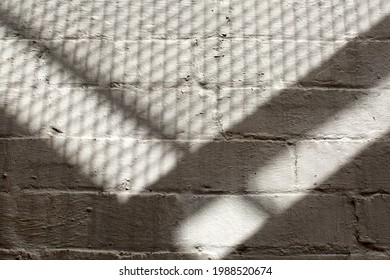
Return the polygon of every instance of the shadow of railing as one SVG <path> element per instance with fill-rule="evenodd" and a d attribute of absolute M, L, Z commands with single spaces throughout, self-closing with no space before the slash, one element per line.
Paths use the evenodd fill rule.
<path fill-rule="evenodd" d="M 279 207 L 272 194 L 289 196 L 297 187 L 292 166 L 296 166 L 294 155 L 301 141 L 317 139 L 335 141 L 344 136 L 344 130 L 331 130 L 322 135 L 318 127 L 333 120 L 345 110 L 370 98 L 372 88 L 383 82 L 389 74 L 387 52 L 390 46 L 378 36 L 390 20 L 386 17 L 369 30 L 344 45 L 324 47 L 319 42 L 320 60 L 308 64 L 322 63 L 305 74 L 305 63 L 289 61 L 288 54 L 306 47 L 309 58 L 317 56 L 310 54 L 310 41 L 288 47 L 282 41 L 296 38 L 273 38 L 270 31 L 271 43 L 267 46 L 259 41 L 249 43 L 233 37 L 243 35 L 231 25 L 235 11 L 226 16 L 221 10 L 215 16 L 206 4 L 195 12 L 191 11 L 187 16 L 203 15 L 202 26 L 207 26 L 207 20 L 216 21 L 215 26 L 199 35 L 202 39 L 191 41 L 182 38 L 184 34 L 175 34 L 178 40 L 170 47 L 161 39 L 163 46 L 155 47 L 152 41 L 143 45 L 141 38 L 144 31 L 141 22 L 137 34 L 132 38 L 114 32 L 116 28 L 100 27 L 106 31 L 113 31 L 112 37 L 131 40 L 112 45 L 91 32 L 85 38 L 99 38 L 99 42 L 90 42 L 85 50 L 70 40 L 79 36 L 75 28 L 75 35 L 66 35 L 67 40 L 57 40 L 59 32 L 41 40 L 51 29 L 42 27 L 38 32 L 19 24 L 24 21 L 8 10 L 2 12 L 3 26 L 15 33 L 22 42 L 22 51 L 36 50 L 32 56 L 32 66 L 26 61 L 16 61 L 4 75 L 6 82 L 4 103 L 6 107 L 0 118 L 4 124 L 2 136 L 12 137 L 50 135 L 45 141 L 28 139 L 20 140 L 21 149 L 7 138 L 3 143 L 5 153 L 3 170 L 13 169 L 3 178 L 3 189 L 12 195 L 4 199 L 2 224 L 9 229 L 10 219 L 15 220 L 14 231 L 6 231 L 0 239 L 3 248 L 23 247 L 84 248 L 149 252 L 176 251 L 197 255 L 204 244 L 179 238 L 182 226 L 225 196 L 238 198 L 258 215 L 267 218 L 240 237 L 241 246 L 236 242 L 220 255 L 240 253 L 269 256 L 320 253 L 348 255 L 359 246 L 376 243 L 356 235 L 355 207 L 359 200 L 356 196 L 387 191 L 385 186 L 348 189 L 348 179 L 333 179 L 344 175 L 341 171 L 318 188 L 311 191 L 312 186 L 302 190 L 305 196 L 299 196 L 287 208 Z M 376 128 L 374 136 L 348 131 L 351 139 L 378 139 L 389 129 L 365 119 L 367 127 Z M 280 169 L 271 181 L 275 186 L 269 187 L 270 177 L 254 177 L 280 158 Z M 113 197 L 94 193 L 78 198 L 77 191 L 101 190 L 120 194 L 122 204 Z M 57 207 L 48 218 L 35 225 L 41 216 L 40 209 L 49 203 Z M 167 4 L 151 13 L 155 28 L 159 29 L 157 14 L 170 11 Z M 243 21 L 238 26 L 250 26 L 241 13 L 252 8 L 238 5 L 236 17 Z M 331 228 L 312 239 L 303 225 L 304 221 L 316 231 Z M 39 65 L 42 58 L 49 63 L 48 75 L 40 75 Z M 309 192 L 329 195 L 335 204 L 311 196 Z M 62 212 L 66 218 L 56 229 L 49 228 Z M 264 65 L 259 62 L 264 45 L 270 58 Z M 340 206 L 343 211 L 336 211 L 327 216 L 323 214 L 328 207 Z M 41 190 L 29 196 L 21 193 L 19 188 Z M 48 189 L 72 191 L 68 193 L 41 194 Z M 243 91 L 237 99 L 235 91 L 222 88 L 225 84 Z M 194 70 L 179 61 L 194 58 Z M 25 98 L 25 88 L 33 88 L 37 95 Z M 28 151 L 27 161 L 19 161 L 18 156 L 22 150 Z M 110 139 L 98 140 L 113 135 L 118 138 L 131 136 L 137 140 Z M 77 220 L 96 219 L 89 226 L 83 226 Z M 377 155 L 368 149 L 361 156 L 368 159 Z M 279 60 L 271 60 L 278 47 L 282 49 Z M 173 58 L 180 62 L 170 69 L 166 62 Z M 243 120 L 235 115 L 246 115 L 248 106 L 253 111 Z M 144 197 L 136 194 L 147 191 L 158 194 Z M 98 208 L 92 212 L 84 210 L 98 202 Z M 14 213 L 15 206 L 27 205 L 24 210 Z M 291 85 L 285 89 L 276 90 L 282 77 L 282 86 Z M 186 101 L 179 105 L 183 89 Z M 76 221 L 73 227 L 68 219 L 74 216 Z M 201 144 L 188 141 L 201 138 Z M 332 57 L 330 49 L 339 49 Z M 78 139 L 87 133 L 88 140 Z M 131 57 L 121 56 L 129 50 Z M 270 200 L 261 196 L 269 192 Z M 15 49 L 11 59 L 21 50 Z M 252 66 L 252 58 L 256 58 L 256 66 Z M 177 26 L 185 25 L 178 18 Z M 18 68 L 24 68 L 19 78 Z M 17 220 L 27 213 L 25 220 Z M 189 30 L 198 30 L 195 24 Z M 164 31 L 168 32 L 169 19 Z M 360 173 L 353 169 L 352 174 Z"/>

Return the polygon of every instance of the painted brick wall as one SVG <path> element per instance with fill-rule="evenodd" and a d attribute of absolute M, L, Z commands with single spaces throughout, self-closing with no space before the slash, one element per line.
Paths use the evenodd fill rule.
<path fill-rule="evenodd" d="M 45 259 L 145 259 L 328 258 L 335 259 L 390 258 L 390 90 L 390 4 L 381 0 L 285 0 L 147 0 L 143 1 L 121 0 L 2 0 L 0 7 L 0 258 Z"/>

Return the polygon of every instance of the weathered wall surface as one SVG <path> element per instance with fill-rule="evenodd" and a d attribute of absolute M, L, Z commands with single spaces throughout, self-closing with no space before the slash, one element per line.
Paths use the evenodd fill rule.
<path fill-rule="evenodd" d="M 119 258 L 154 259 L 173 258 L 389 258 L 390 248 L 390 30 L 390 5 L 385 1 L 257 0 L 150 0 L 142 1 L 120 0 L 2 0 L 0 7 L 0 258 L 37 258 L 41 259 L 86 258 L 98 259 Z"/>

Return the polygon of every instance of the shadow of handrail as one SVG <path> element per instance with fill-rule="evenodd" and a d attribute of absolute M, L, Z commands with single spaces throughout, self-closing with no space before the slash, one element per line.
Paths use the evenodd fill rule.
<path fill-rule="evenodd" d="M 298 140 L 306 139 L 312 130 L 325 122 L 336 113 L 359 102 L 360 98 L 368 95 L 365 89 L 375 87 L 387 77 L 390 71 L 387 56 L 385 51 L 372 53 L 371 49 L 366 48 L 366 40 L 356 38 L 347 44 L 328 60 L 299 80 L 292 88 L 283 90 L 264 105 L 259 107 L 256 112 L 222 133 L 225 138 L 221 139 L 215 143 L 206 144 L 194 153 L 186 152 L 181 160 L 179 166 L 158 180 L 158 182 L 148 186 L 148 190 L 159 192 L 185 192 L 203 194 L 234 194 L 238 192 L 251 192 L 245 186 L 239 190 L 233 185 L 227 190 L 220 182 L 226 182 L 226 178 L 230 178 L 233 183 L 239 182 L 224 170 L 220 170 L 216 177 L 216 162 L 226 163 L 225 146 L 234 141 L 229 141 L 238 136 L 244 139 L 272 140 L 280 143 L 280 149 L 276 149 L 266 155 L 257 155 L 257 159 L 251 161 L 250 156 L 254 150 L 250 150 L 246 153 L 228 159 L 230 166 L 239 166 L 243 160 L 249 159 L 248 168 L 239 170 L 243 179 L 247 178 L 248 174 L 253 172 L 270 162 Z M 173 137 L 165 134 L 164 129 L 160 129 L 154 124 L 152 119 L 145 119 L 141 116 L 135 115 L 128 116 L 126 112 L 131 108 L 124 106 L 122 100 L 111 97 L 101 96 L 105 100 L 111 103 L 114 108 L 122 111 L 126 117 L 140 119 L 140 125 L 145 126 L 152 134 L 161 139 L 172 139 Z M 302 88 L 311 88 L 300 97 L 299 104 L 302 109 L 299 113 L 303 118 L 293 124 L 286 119 L 286 115 L 279 114 L 285 109 L 286 104 L 296 104 L 296 92 Z M 156 237 L 150 249 L 162 248 L 169 243 L 171 249 L 175 247 L 175 238 L 174 233 L 178 224 L 177 217 L 168 217 L 168 231 L 172 233 L 168 241 L 161 241 L 168 236 Z M 88 84 L 99 84 L 99 80 L 93 79 L 61 56 L 50 53 L 51 57 L 77 76 L 81 77 Z M 374 70 L 368 78 L 369 84 L 361 84 L 354 70 L 357 66 L 366 68 L 368 61 Z M 33 31 L 25 32 L 15 19 L 7 18 L 6 23 L 23 37 L 27 39 L 35 39 Z M 380 28 L 390 23 L 390 17 L 388 16 L 369 31 L 359 36 L 369 38 Z M 353 89 L 357 91 L 345 91 L 324 92 L 314 90 L 331 87 Z M 259 235 L 279 222 L 276 217 L 260 231 Z M 213 157 L 212 154 L 218 145 L 222 146 L 221 152 Z M 345 57 L 350 57 L 346 65 L 339 65 L 338 61 L 345 61 Z M 194 209 L 185 214 L 191 216 L 200 209 Z M 40 49 L 49 49 L 53 46 L 41 44 Z M 349 83 L 337 82 L 339 78 L 349 81 Z M 277 128 L 273 127 L 269 122 L 279 123 Z M 144 213 L 140 211 L 139 215 L 154 215 L 154 213 Z M 262 206 L 252 201 L 251 203 L 263 210 Z M 212 160 L 206 161 L 201 159 L 211 156 Z M 174 206 L 166 206 L 170 210 L 174 210 Z M 341 93 L 345 94 L 344 98 L 339 98 Z M 177 149 L 187 150 L 178 145 Z M 132 204 L 130 200 L 125 206 Z M 257 234 L 252 238 L 260 238 Z M 29 44 L 40 44 L 29 42 Z M 148 230 L 159 230 L 151 228 Z M 212 203 L 212 199 L 207 203 Z"/>

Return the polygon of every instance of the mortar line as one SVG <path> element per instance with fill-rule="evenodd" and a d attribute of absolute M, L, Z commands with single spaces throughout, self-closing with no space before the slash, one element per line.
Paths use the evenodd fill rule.
<path fill-rule="evenodd" d="M 219 39 L 222 37 L 219 35 L 209 35 L 211 36 L 201 37 L 201 36 L 177 38 L 169 37 L 136 37 L 124 39 L 111 39 L 109 36 L 104 38 L 96 37 L 64 37 L 52 38 L 36 37 L 32 37 L 28 39 L 21 39 L 16 36 L 12 36 L 0 38 L 0 41 L 16 41 L 20 42 L 29 41 L 36 41 L 51 42 L 62 41 L 60 42 L 69 41 L 76 41 L 83 42 L 81 41 L 92 42 L 137 42 L 141 41 L 145 42 L 150 41 L 182 41 L 187 42 L 195 39 L 202 40 L 208 40 Z M 335 40 L 331 38 L 324 38 L 320 39 L 316 38 L 310 39 L 297 39 L 293 37 L 274 38 L 266 36 L 250 35 L 238 37 L 230 36 L 223 36 L 224 39 L 241 40 L 258 40 L 266 42 L 280 42 L 317 43 L 325 42 L 334 43 L 342 43 L 355 42 L 360 43 L 371 42 L 375 43 L 386 42 L 390 42 L 390 38 L 385 37 L 381 38 L 375 37 L 366 37 L 357 38 L 352 36 L 338 39 Z M 112 37 L 114 38 L 114 34 Z"/>

